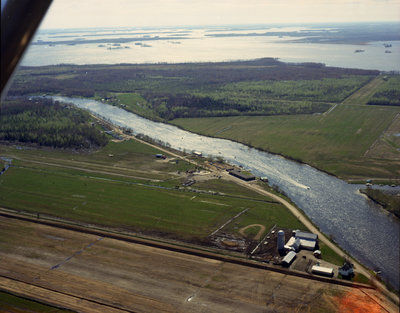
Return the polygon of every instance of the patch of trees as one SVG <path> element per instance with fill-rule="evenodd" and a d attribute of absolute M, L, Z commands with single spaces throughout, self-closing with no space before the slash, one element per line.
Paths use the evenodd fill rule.
<path fill-rule="evenodd" d="M 396 194 L 389 191 L 380 190 L 369 188 L 366 189 L 362 189 L 359 191 L 365 194 L 369 197 L 369 198 L 383 206 L 383 208 L 394 214 L 399 218 L 400 218 L 400 197 Z"/>
<path fill-rule="evenodd" d="M 368 104 L 373 105 L 383 105 L 396 106 L 400 106 L 400 90 L 398 89 L 389 89 L 391 90 L 386 90 L 379 92 L 376 93 L 372 98 L 372 99 L 368 101 Z"/>
<path fill-rule="evenodd" d="M 30 143 L 37 144 L 41 146 L 45 146 L 63 148 L 92 148 L 106 145 L 108 140 L 105 135 L 98 130 L 91 122 L 91 118 L 88 113 L 70 106 L 64 106 L 57 103 L 53 103 L 51 99 L 35 98 L 31 100 L 24 98 L 15 98 L 17 99 L 7 100 L 2 103 L 0 119 L 0 140 L 13 142 Z"/>
<path fill-rule="evenodd" d="M 199 96 L 187 94 L 160 94 L 148 93 L 143 95 L 148 103 L 151 103 L 153 110 L 157 115 L 166 120 L 171 120 L 176 118 L 195 117 L 200 117 L 248 115 L 266 115 L 289 114 L 309 114 L 317 112 L 324 112 L 330 108 L 329 104 L 321 102 L 299 101 L 295 102 L 287 101 L 279 101 L 259 100 L 252 98 L 248 101 L 243 101 L 236 99 L 232 99 L 226 98 L 222 99 L 218 99 L 206 96 Z"/>
<path fill-rule="evenodd" d="M 118 92 L 149 91 L 155 88 L 157 92 L 173 91 L 179 93 L 187 93 L 191 89 L 211 88 L 223 84 L 247 81 L 262 81 L 271 80 L 275 81 L 286 80 L 317 80 L 325 78 L 340 78 L 351 75 L 359 75 L 376 76 L 378 71 L 329 67 L 316 63 L 292 64 L 283 63 L 275 59 L 268 58 L 251 61 L 181 64 L 120 65 L 99 66 L 87 65 L 80 66 L 74 65 L 67 65 L 50 67 L 26 68 L 22 67 L 18 72 L 8 95 L 19 95 L 37 93 L 60 93 L 66 95 L 75 95 L 90 96 L 94 93 L 106 91 Z M 66 78 L 60 78 L 60 74 L 64 74 Z"/>
<path fill-rule="evenodd" d="M 378 90 L 372 97 L 368 102 L 368 104 L 373 105 L 381 105 L 396 106 L 400 106 L 400 75 L 393 75 L 389 76 L 383 76 L 383 83 Z"/>
<path fill-rule="evenodd" d="M 287 64 L 272 58 L 249 61 L 178 64 L 110 65 L 67 65 L 39 67 L 22 67 L 17 74 L 8 94 L 14 96 L 46 93 L 87 97 L 99 96 L 103 98 L 109 97 L 113 93 L 135 93 L 146 99 L 150 109 L 161 118 L 168 120 L 180 117 L 189 117 L 243 115 L 298 114 L 321 112 L 329 108 L 329 104 L 322 104 L 322 102 L 333 102 L 341 100 L 352 90 L 372 77 L 378 75 L 377 71 L 328 67 L 318 63 Z M 325 84 L 319 83 L 329 80 Z"/>

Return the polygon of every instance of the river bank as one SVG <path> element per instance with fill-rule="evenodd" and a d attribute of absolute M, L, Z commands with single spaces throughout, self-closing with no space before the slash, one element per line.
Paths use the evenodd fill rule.
<path fill-rule="evenodd" d="M 175 149 L 182 151 L 199 151 L 206 155 L 221 156 L 230 163 L 242 166 L 257 176 L 268 176 L 271 185 L 276 185 L 288 195 L 327 236 L 333 236 L 335 240 L 341 247 L 370 268 L 381 270 L 383 279 L 398 287 L 398 251 L 393 251 L 390 246 L 399 244 L 399 223 L 389 217 L 357 193 L 360 186 L 348 184 L 336 178 L 321 172 L 307 165 L 295 163 L 278 156 L 270 155 L 252 148 L 223 139 L 217 139 L 196 135 L 166 124 L 152 122 L 118 108 L 90 100 L 58 97 L 54 97 L 55 100 L 73 103 L 81 108 L 89 110 L 109 120 L 118 126 L 131 128 L 133 133 L 146 135 L 169 144 Z M 393 245 L 382 245 L 382 242 L 391 242 Z M 375 227 L 380 224 L 380 228 Z"/>

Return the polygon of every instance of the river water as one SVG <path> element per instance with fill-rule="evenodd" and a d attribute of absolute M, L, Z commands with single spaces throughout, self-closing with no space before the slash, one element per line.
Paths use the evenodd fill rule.
<path fill-rule="evenodd" d="M 381 270 L 383 279 L 399 289 L 399 268 L 400 222 L 377 205 L 368 200 L 357 191 L 364 186 L 348 184 L 341 180 L 317 170 L 308 165 L 302 164 L 246 146 L 242 144 L 223 139 L 212 138 L 191 133 L 167 124 L 154 122 L 123 110 L 97 101 L 77 98 L 53 97 L 54 100 L 71 103 L 79 107 L 90 111 L 109 120 L 116 125 L 131 128 L 135 134 L 142 134 L 171 145 L 171 147 L 183 151 L 199 151 L 208 156 L 221 156 L 229 163 L 242 166 L 258 176 L 267 176 L 271 185 L 276 185 L 290 197 L 325 234 L 331 235 L 339 245 L 362 263 L 375 270 Z"/>

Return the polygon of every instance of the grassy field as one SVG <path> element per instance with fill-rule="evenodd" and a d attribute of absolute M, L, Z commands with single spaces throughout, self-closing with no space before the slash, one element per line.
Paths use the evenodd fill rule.
<path fill-rule="evenodd" d="M 360 190 L 360 191 L 365 194 L 370 198 L 381 205 L 385 209 L 390 212 L 394 214 L 399 218 L 400 218 L 400 195 L 395 194 L 387 191 L 371 189 L 372 188 L 369 188 Z"/>
<path fill-rule="evenodd" d="M 246 208 L 250 208 L 249 222 L 257 221 L 268 226 L 278 222 L 284 227 L 301 227 L 296 219 L 281 205 L 189 192 L 134 184 L 125 181 L 109 180 L 88 176 L 69 176 L 62 172 L 58 173 L 48 173 L 38 169 L 17 168 L 13 167 L 6 172 L 0 179 L 0 205 L 19 210 L 43 213 L 69 219 L 138 231 L 167 233 L 185 239 L 204 238 L 215 229 L 233 216 Z"/>
<path fill-rule="evenodd" d="M 73 311 L 61 309 L 51 306 L 19 297 L 0 291 L 0 311 L 5 312 L 13 312 L 18 313 L 29 312 L 52 313 L 70 313 Z"/>
<path fill-rule="evenodd" d="M 25 160 L 29 160 L 38 161 L 46 163 L 54 163 L 66 166 L 97 170 L 101 169 L 105 171 L 136 176 L 143 176 L 146 181 L 146 178 L 163 180 L 171 177 L 170 172 L 183 171 L 196 168 L 195 166 L 187 162 L 180 160 L 176 163 L 176 158 L 171 157 L 164 162 L 154 156 L 164 152 L 160 150 L 130 139 L 129 141 L 115 142 L 110 141 L 104 148 L 93 151 L 83 151 L 77 152 L 69 150 L 45 149 L 39 149 L 26 147 L 22 148 L 3 145 L 0 151 L 8 155 Z M 13 160 L 15 165 L 19 160 Z"/>
<path fill-rule="evenodd" d="M 400 84 L 400 75 L 379 75 L 374 79 L 367 84 L 362 87 L 342 102 L 345 104 L 369 104 L 392 105 L 400 105 L 400 96 L 399 92 Z"/>
<path fill-rule="evenodd" d="M 285 80 L 277 81 L 273 80 L 269 81 L 250 81 L 225 84 L 215 89 L 203 90 L 204 94 L 198 94 L 202 96 L 206 95 L 216 99 L 225 99 L 228 101 L 234 102 L 236 98 L 241 102 L 247 101 L 250 102 L 256 99 L 264 99 L 302 101 L 306 100 L 316 102 L 340 102 L 372 78 L 369 76 L 350 76 L 339 78 L 327 78 L 316 80 Z"/>
<path fill-rule="evenodd" d="M 211 136 L 216 136 L 230 139 L 272 152 L 284 155 L 305 162 L 346 179 L 375 177 L 384 178 L 400 178 L 399 165 L 400 152 L 394 152 L 390 159 L 383 154 L 380 158 L 364 156 L 371 147 L 390 126 L 397 121 L 396 116 L 400 113 L 400 109 L 395 107 L 339 105 L 328 114 L 287 116 L 247 117 L 204 118 L 192 119 L 176 119 L 172 123 L 189 130 Z M 393 149 L 393 147 L 384 146 L 379 149 Z M 394 130 L 391 138 L 395 139 L 396 132 Z M 400 149 L 397 145 L 394 149 Z"/>
<path fill-rule="evenodd" d="M 187 190 L 178 190 L 174 186 L 181 186 L 182 178 L 175 173 L 196 167 L 182 160 L 172 162 L 156 159 L 153 155 L 162 151 L 138 142 L 131 140 L 122 142 L 111 142 L 99 151 L 78 153 L 48 149 L 17 149 L 12 146 L 2 146 L 2 155 L 13 157 L 12 166 L 4 175 L 0 176 L 0 206 L 26 211 L 51 215 L 67 219 L 108 226 L 133 231 L 142 231 L 150 234 L 154 233 L 187 240 L 201 240 L 233 216 L 247 208 L 250 210 L 238 222 L 240 227 L 246 223 L 262 223 L 268 228 L 277 223 L 283 227 L 303 228 L 297 219 L 280 204 L 264 202 L 269 199 L 230 182 L 226 182 L 216 179 L 200 182 L 193 186 L 198 192 Z M 216 192 L 224 193 L 230 196 L 212 195 Z M 241 199 L 237 197 L 255 198 L 257 201 Z M 140 174 L 143 178 L 135 177 Z"/>
<path fill-rule="evenodd" d="M 17 73 L 9 92 L 9 96 L 22 96 L 46 93 L 99 99 L 154 120 L 170 120 L 180 117 L 206 117 L 248 115 L 304 114 L 321 113 L 329 109 L 332 104 L 339 102 L 364 85 L 371 79 L 379 75 L 378 71 L 327 67 L 320 64 L 288 64 L 267 58 L 251 61 L 206 63 L 127 65 L 98 65 L 39 67 L 21 67 Z"/>
<path fill-rule="evenodd" d="M 376 93 L 372 96 L 368 102 L 368 104 L 383 105 L 389 105 L 400 106 L 400 75 L 394 76 L 384 76 L 382 79 L 385 81 L 377 89 Z"/>
<path fill-rule="evenodd" d="M 111 95 L 116 97 L 117 102 L 119 106 L 126 110 L 134 113 L 151 119 L 155 119 L 157 117 L 151 109 L 151 105 L 138 93 L 116 93 Z"/>
<path fill-rule="evenodd" d="M 383 78 L 383 76 L 378 76 L 373 80 L 368 83 L 347 98 L 342 102 L 345 104 L 367 104 L 370 99 L 385 82 Z"/>

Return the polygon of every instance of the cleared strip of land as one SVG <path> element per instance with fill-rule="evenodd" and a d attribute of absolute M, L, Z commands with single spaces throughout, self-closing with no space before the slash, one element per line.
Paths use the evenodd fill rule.
<path fill-rule="evenodd" d="M 378 138 L 379 139 L 393 122 L 396 116 L 400 112 L 400 108 L 392 106 L 350 105 L 341 104 L 328 114 L 324 115 L 258 116 L 253 116 L 177 119 L 173 123 L 187 130 L 213 137 L 220 130 L 224 129 L 217 137 L 234 140 L 257 148 L 286 156 L 296 160 L 300 160 L 317 168 L 321 169 L 345 179 L 363 179 L 384 178 L 398 182 L 399 173 L 400 148 L 395 135 L 390 136 L 390 154 L 386 154 L 387 148 L 377 157 L 364 154 Z M 397 125 L 392 133 L 397 135 L 400 131 Z"/>
<path fill-rule="evenodd" d="M 216 312 L 227 312 L 233 308 L 241 312 L 264 312 L 266 309 L 279 312 L 307 311 L 312 312 L 335 312 L 342 304 L 339 299 L 354 293 L 360 300 L 357 305 L 361 308 L 366 307 L 384 308 L 391 312 L 396 312 L 390 304 L 381 300 L 378 304 L 361 290 L 306 279 L 196 256 L 185 255 L 175 252 L 105 238 L 60 266 L 52 269 L 54 265 L 97 239 L 97 236 L 36 224 L 2 218 L 2 232 L 9 234 L 7 238 L 0 236 L 0 270 L 2 289 L 18 289 L 24 284 L 29 284 L 18 291 L 24 294 L 28 292 L 40 299 L 40 294 L 34 292 L 40 288 L 70 295 L 71 304 L 67 298 L 63 305 L 67 308 L 73 308 L 75 298 L 79 297 L 85 300 L 80 302 L 79 307 L 80 312 L 93 312 L 93 302 L 121 310 L 139 312 Z M 3 284 L 7 279 L 18 280 L 20 283 Z M 48 301 L 56 305 L 57 300 L 49 297 Z M 372 296 L 378 293 L 371 290 L 367 293 Z"/>
<path fill-rule="evenodd" d="M 367 104 L 368 100 L 372 97 L 379 88 L 381 86 L 384 84 L 384 80 L 382 76 L 378 76 L 367 84 L 358 90 L 348 97 L 343 101 L 343 104 Z"/>

